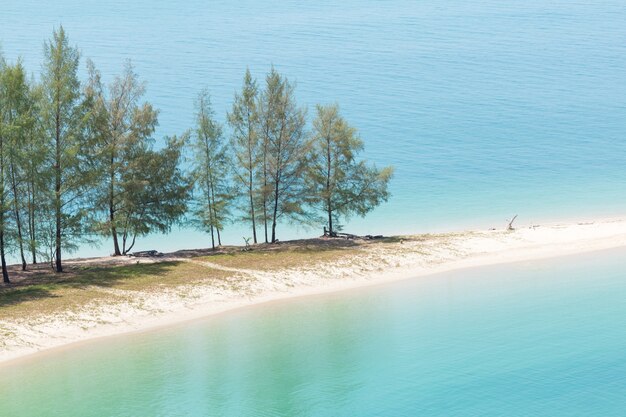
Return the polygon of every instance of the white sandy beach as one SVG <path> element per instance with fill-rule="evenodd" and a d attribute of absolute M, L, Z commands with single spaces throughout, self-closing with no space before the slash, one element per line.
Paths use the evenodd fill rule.
<path fill-rule="evenodd" d="M 495 230 L 477 231 L 408 237 L 403 243 L 398 242 L 371 245 L 361 254 L 330 264 L 319 264 L 314 267 L 292 268 L 268 272 L 232 269 L 204 262 L 210 267 L 234 272 L 229 285 L 207 284 L 178 287 L 158 292 L 134 292 L 128 301 L 104 305 L 96 304 L 86 306 L 79 311 L 70 311 L 38 318 L 0 322 L 0 363 L 45 350 L 95 338 L 165 326 L 222 312 L 240 307 L 284 298 L 314 294 L 394 281 L 464 268 L 512 262 L 535 260 L 622 247 L 626 247 L 626 219 L 605 219 L 580 223 L 541 225 L 518 225 L 515 231 Z M 122 294 L 122 290 L 108 289 Z"/>

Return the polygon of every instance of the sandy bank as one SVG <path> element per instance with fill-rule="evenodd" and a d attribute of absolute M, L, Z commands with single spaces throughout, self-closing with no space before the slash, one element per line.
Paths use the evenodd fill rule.
<path fill-rule="evenodd" d="M 613 219 L 581 223 L 521 226 L 513 231 L 496 230 L 410 236 L 374 245 L 366 245 L 355 254 L 330 261 L 320 261 L 313 265 L 282 268 L 268 271 L 220 265 L 209 260 L 178 259 L 182 262 L 196 262 L 214 270 L 221 270 L 232 274 L 227 281 L 209 281 L 151 291 L 106 289 L 117 297 L 110 303 L 89 303 L 62 312 L 0 321 L 0 362 L 6 361 L 44 350 L 98 337 L 158 327 L 206 316 L 239 307 L 282 298 L 333 291 L 415 277 L 462 268 L 561 256 L 626 246 L 626 220 Z"/>

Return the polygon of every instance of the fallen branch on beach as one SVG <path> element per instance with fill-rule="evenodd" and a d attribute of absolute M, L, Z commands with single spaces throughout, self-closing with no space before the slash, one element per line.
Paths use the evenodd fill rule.
<path fill-rule="evenodd" d="M 514 221 L 515 221 L 518 216 L 517 214 L 509 221 L 508 225 L 507 230 L 511 231 L 514 230 L 513 226 L 512 226 Z"/>
<path fill-rule="evenodd" d="M 385 236 L 381 235 L 369 235 L 361 236 L 353 234 L 348 233 L 332 232 L 328 231 L 324 226 L 324 232 L 322 237 L 331 238 L 341 238 L 351 240 L 357 239 L 368 240 L 382 239 Z"/>
<path fill-rule="evenodd" d="M 129 257 L 160 257 L 164 256 L 163 253 L 159 252 L 155 250 L 149 250 L 147 251 L 140 251 L 129 254 Z"/>

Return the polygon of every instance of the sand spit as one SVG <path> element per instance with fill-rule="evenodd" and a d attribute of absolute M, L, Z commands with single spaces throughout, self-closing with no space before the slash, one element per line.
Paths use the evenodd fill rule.
<path fill-rule="evenodd" d="M 214 270 L 226 273 L 222 279 L 208 280 L 153 290 L 108 288 L 96 287 L 87 289 L 107 294 L 106 302 L 94 301 L 59 312 L 40 314 L 0 321 L 0 363 L 45 350 L 93 338 L 164 326 L 210 315 L 243 306 L 284 298 L 339 290 L 393 281 L 469 267 L 548 258 L 626 246 L 626 220 L 611 219 L 581 223 L 520 226 L 515 230 L 495 230 L 409 236 L 358 245 L 358 250 L 350 255 L 303 265 L 264 270 L 247 267 L 226 266 L 204 257 L 169 255 L 164 261 L 190 262 L 207 267 L 207 274 Z M 80 260 L 75 263 L 136 263 L 136 260 L 100 259 Z"/>

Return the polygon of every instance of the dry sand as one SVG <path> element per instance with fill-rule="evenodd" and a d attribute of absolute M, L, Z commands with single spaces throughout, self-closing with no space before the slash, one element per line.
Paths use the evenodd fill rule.
<path fill-rule="evenodd" d="M 129 301 L 88 305 L 78 311 L 71 311 L 33 319 L 0 321 L 0 363 L 44 350 L 94 338 L 164 326 L 203 317 L 239 307 L 278 299 L 326 292 L 393 281 L 469 267 L 540 259 L 608 249 L 626 246 L 626 220 L 606 219 L 582 223 L 521 226 L 514 231 L 492 230 L 405 237 L 403 242 L 397 242 L 368 245 L 359 254 L 331 263 L 322 263 L 312 266 L 284 269 L 277 271 L 261 271 L 227 268 L 212 263 L 207 266 L 236 272 L 228 283 L 181 286 L 157 292 L 132 292 L 132 298 L 120 297 Z M 123 290 L 110 289 L 126 296 Z"/>

